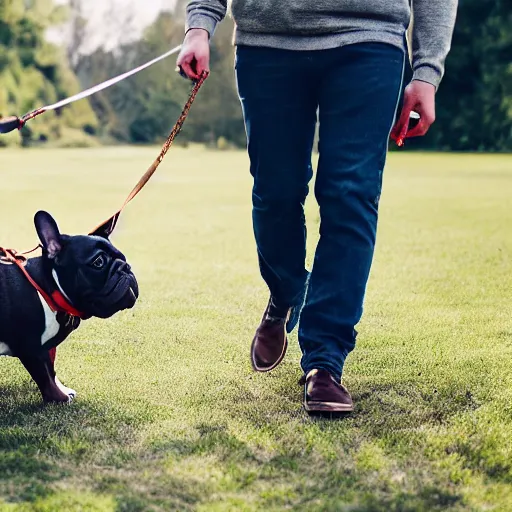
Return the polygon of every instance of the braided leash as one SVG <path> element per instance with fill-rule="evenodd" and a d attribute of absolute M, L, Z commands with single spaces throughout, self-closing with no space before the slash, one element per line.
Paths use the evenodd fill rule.
<path fill-rule="evenodd" d="M 198 92 L 201 87 L 208 76 L 208 72 L 204 71 L 200 78 L 196 81 L 182 112 L 163 145 L 159 155 L 151 165 L 127 197 L 119 210 L 108 219 L 93 230 L 90 234 L 100 230 L 109 235 L 113 232 L 120 215 L 129 202 L 133 200 L 136 196 L 148 182 L 155 172 L 173 143 L 176 137 L 180 132 Z"/>

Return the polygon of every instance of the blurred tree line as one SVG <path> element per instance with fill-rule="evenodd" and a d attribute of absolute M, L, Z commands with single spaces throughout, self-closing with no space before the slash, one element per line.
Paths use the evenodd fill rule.
<path fill-rule="evenodd" d="M 70 34 L 64 51 L 44 39 L 45 30 L 53 24 L 61 23 L 65 12 L 50 0 L 0 0 L 0 114 L 22 113 L 77 91 L 79 81 L 81 88 L 88 87 L 132 68 L 182 42 L 186 0 L 178 0 L 173 12 L 165 12 L 135 40 L 129 38 L 111 50 L 100 48 L 91 53 L 82 51 L 90 29 L 82 10 L 84 0 L 68 0 L 71 8 L 67 13 Z M 465 151 L 512 151 L 512 5 L 509 0 L 460 0 L 458 18 L 446 74 L 438 94 L 437 121 L 428 136 L 409 143 L 407 148 Z M 175 72 L 175 60 L 171 58 L 85 101 L 73 105 L 52 116 L 33 121 L 29 132 L 24 135 L 24 143 L 68 137 L 69 130 L 80 130 L 85 134 L 94 134 L 106 142 L 157 143 L 166 136 L 179 114 L 191 85 Z M 211 75 L 204 85 L 179 138 L 179 142 L 196 141 L 224 147 L 245 145 L 245 134 L 233 73 L 232 21 L 227 20 L 218 27 L 212 42 L 211 57 Z M 120 34 L 130 34 L 132 21 L 124 10 L 114 9 L 106 24 L 120 28 Z"/>
<path fill-rule="evenodd" d="M 0 115 L 23 114 L 37 107 L 51 103 L 80 91 L 80 85 L 75 74 L 67 62 L 64 51 L 46 40 L 46 30 L 51 26 L 63 22 L 67 12 L 61 7 L 56 7 L 51 0 L 0 0 Z M 82 139 L 87 138 L 89 134 L 94 134 L 97 128 L 97 117 L 88 102 L 79 102 L 60 112 L 51 112 L 31 122 L 20 134 L 16 133 L 0 138 L 0 146 L 15 143 L 28 144 L 68 138 L 70 140 L 78 136 Z"/>
<path fill-rule="evenodd" d="M 452 43 L 452 49 L 446 61 L 446 72 L 437 95 L 436 122 L 426 137 L 419 139 L 408 144 L 410 148 L 463 151 L 512 151 L 512 0 L 459 0 L 458 16 Z"/>
<path fill-rule="evenodd" d="M 99 119 L 105 137 L 124 142 L 141 143 L 151 143 L 165 138 L 181 112 L 191 87 L 191 82 L 181 77 L 176 71 L 176 55 L 91 98 L 91 103 Z M 216 144 L 220 139 L 237 146 L 245 145 L 245 132 L 233 76 L 233 48 L 231 44 L 233 25 L 229 21 L 220 25 L 212 42 L 210 67 L 213 71 L 203 87 L 191 111 L 179 140 Z M 112 51 L 98 50 L 77 60 L 77 74 L 84 87 L 92 85 L 132 68 L 161 54 L 182 42 L 184 30 L 184 12 L 182 3 L 180 11 L 162 13 L 154 23 L 145 30 L 141 39 L 121 45 Z"/>

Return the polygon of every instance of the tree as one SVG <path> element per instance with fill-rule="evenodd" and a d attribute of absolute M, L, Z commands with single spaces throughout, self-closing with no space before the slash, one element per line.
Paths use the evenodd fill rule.
<path fill-rule="evenodd" d="M 421 148 L 462 151 L 512 151 L 512 9 L 509 0 L 462 0 L 459 5 L 459 9 L 451 50 L 446 63 L 446 73 L 438 93 L 437 104 L 437 120 L 426 137 L 407 145 L 412 148 Z"/>
<path fill-rule="evenodd" d="M 174 72 L 174 64 L 170 59 L 157 64 L 103 92 L 93 98 L 92 103 L 105 128 L 104 135 L 121 141 L 143 143 L 154 142 L 168 135 L 170 128 L 179 114 L 186 99 L 189 85 Z M 165 52 L 172 45 L 177 45 L 181 39 L 182 28 L 177 25 L 170 13 L 165 13 L 147 30 L 139 41 L 122 45 L 114 50 L 108 51 L 101 48 L 89 55 L 83 57 L 81 77 L 86 85 L 99 82 L 135 67 Z"/>
<path fill-rule="evenodd" d="M 79 83 L 68 65 L 63 51 L 46 40 L 46 32 L 48 28 L 63 21 L 66 10 L 55 6 L 51 0 L 27 0 L 23 2 L 16 0 L 0 0 L 0 115 L 21 114 L 43 105 L 52 103 L 79 91 Z M 89 104 L 86 101 L 74 104 L 60 112 L 51 112 L 32 121 L 21 132 L 22 144 L 27 145 L 34 142 L 43 142 L 60 138 L 66 129 L 70 130 L 94 132 L 97 125 L 97 119 Z"/>
<path fill-rule="evenodd" d="M 175 60 L 171 59 L 158 64 L 102 93 L 92 99 L 92 104 L 103 125 L 107 127 L 105 135 L 127 142 L 146 143 L 156 142 L 167 136 L 172 125 L 179 115 L 192 85 L 175 72 Z M 245 144 L 245 136 L 240 105 L 236 91 L 233 70 L 232 23 L 228 21 L 219 27 L 212 45 L 211 66 L 214 71 L 201 90 L 200 100 L 195 103 L 179 139 L 211 143 L 215 144 L 221 136 L 237 144 Z M 80 75 L 87 86 L 92 81 L 96 83 L 147 61 L 181 43 L 183 38 L 183 18 L 170 12 L 164 12 L 144 33 L 140 41 L 123 45 L 113 51 L 107 52 L 102 49 L 82 58 Z"/>
<path fill-rule="evenodd" d="M 82 57 L 97 49 L 110 50 L 137 40 L 135 26 L 135 13 L 132 2 L 125 0 L 106 0 L 102 2 L 103 7 L 100 24 L 95 17 L 91 17 L 91 9 L 89 0 L 67 0 L 67 4 L 69 13 L 63 31 L 63 42 L 66 48 L 68 60 L 75 73 L 80 73 L 80 66 L 84 61 Z"/>

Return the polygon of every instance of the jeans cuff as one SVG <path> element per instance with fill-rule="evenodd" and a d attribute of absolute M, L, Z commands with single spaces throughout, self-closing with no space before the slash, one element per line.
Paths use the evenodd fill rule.
<path fill-rule="evenodd" d="M 303 370 L 305 377 L 312 369 L 318 369 L 318 370 L 322 369 L 330 373 L 330 374 L 336 381 L 336 382 L 340 383 L 342 378 L 344 364 L 344 360 L 341 365 L 337 365 L 330 363 L 319 363 L 311 365 L 303 366 Z"/>

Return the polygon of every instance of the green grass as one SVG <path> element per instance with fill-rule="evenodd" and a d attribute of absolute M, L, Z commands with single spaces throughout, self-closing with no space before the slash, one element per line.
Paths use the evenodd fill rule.
<path fill-rule="evenodd" d="M 113 239 L 133 263 L 142 290 L 138 307 L 107 321 L 88 320 L 58 351 L 57 368 L 62 381 L 80 393 L 72 407 L 42 407 L 35 387 L 16 359 L 0 359 L 0 511 L 274 511 L 503 511 L 512 510 L 512 206 L 512 156 L 392 154 L 386 171 L 377 249 L 357 348 L 347 362 L 344 379 L 357 404 L 353 417 L 342 421 L 310 420 L 301 409 L 299 353 L 295 333 L 285 362 L 269 375 L 256 375 L 251 371 L 248 355 L 250 341 L 268 296 L 259 276 L 250 219 L 250 181 L 244 152 L 211 152 L 197 149 L 173 149 L 148 187 L 128 208 Z M 42 207 L 56 216 L 64 233 L 86 232 L 112 213 L 158 152 L 157 148 L 2 151 L 0 243 L 22 249 L 36 244 L 31 217 Z M 310 260 L 317 237 L 318 210 L 312 196 L 308 204 Z"/>

